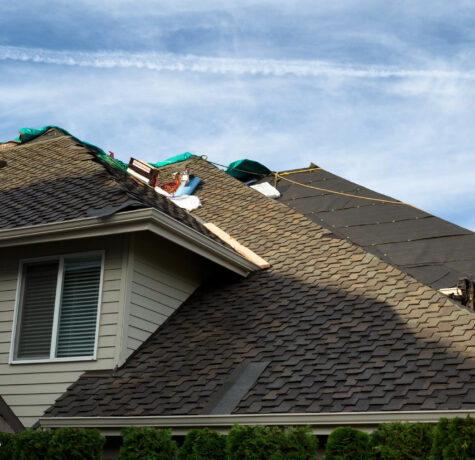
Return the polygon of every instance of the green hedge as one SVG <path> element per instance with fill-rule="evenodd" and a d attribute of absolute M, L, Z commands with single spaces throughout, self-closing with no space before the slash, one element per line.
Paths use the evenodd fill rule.
<path fill-rule="evenodd" d="M 350 427 L 339 427 L 332 431 L 327 441 L 325 452 L 325 460 L 365 460 L 371 457 L 369 444 L 370 436 L 366 433 Z"/>
<path fill-rule="evenodd" d="M 0 432 L 0 460 L 11 460 L 13 457 L 14 442 L 15 438 L 14 435 L 9 434 Z"/>
<path fill-rule="evenodd" d="M 471 460 L 475 459 L 475 420 L 468 415 L 465 419 L 459 418 L 449 419 L 441 418 L 435 428 L 434 433 L 434 439 L 429 460 L 450 460 L 454 459 L 463 460 Z"/>
<path fill-rule="evenodd" d="M 0 460 L 42 460 L 46 459 L 51 460 L 99 460 L 101 459 L 105 438 L 101 436 L 98 430 L 90 430 L 70 428 L 62 428 L 55 431 L 47 430 L 38 430 L 28 429 L 15 435 L 9 435 L 4 433 L 0 433 Z"/>
<path fill-rule="evenodd" d="M 373 433 L 371 437 L 371 447 L 375 460 L 401 460 L 428 459 L 431 450 L 433 437 L 433 426 L 428 424 L 418 423 L 389 423 L 380 425 Z"/>
<path fill-rule="evenodd" d="M 371 436 L 352 428 L 338 428 L 333 431 L 328 439 L 325 451 L 325 460 L 367 460 L 475 460 L 475 422 L 473 418 L 467 417 L 466 419 L 456 418 L 448 420 L 441 418 L 437 425 L 418 423 L 394 423 L 380 424 Z"/>
<path fill-rule="evenodd" d="M 288 427 L 283 430 L 280 440 L 280 448 L 283 455 L 283 458 L 291 460 L 313 460 L 317 452 L 318 444 L 318 439 L 312 432 L 311 427 L 301 426 L 299 427 Z"/>
<path fill-rule="evenodd" d="M 102 453 L 106 439 L 97 430 L 93 430 L 64 428 L 60 428 L 54 431 L 49 442 L 48 451 L 48 460 L 100 460 L 102 457 Z"/>
<path fill-rule="evenodd" d="M 171 436 L 171 430 L 159 430 L 154 428 L 142 427 L 130 427 L 122 429 L 122 445 L 120 449 L 119 460 L 166 460 L 175 459 L 177 455 L 177 445 Z"/>
<path fill-rule="evenodd" d="M 53 433 L 49 430 L 38 430 L 28 429 L 17 434 L 14 438 L 13 455 L 12 459 L 17 460 L 42 460 L 47 458 L 49 443 Z"/>
<path fill-rule="evenodd" d="M 218 433 L 207 428 L 202 429 L 196 429 L 189 431 L 185 438 L 184 442 L 179 451 L 178 460 L 222 460 L 226 459 L 226 454 L 225 450 L 226 442 L 226 437 Z"/>
<path fill-rule="evenodd" d="M 144 427 L 130 427 L 122 429 L 122 443 L 119 460 L 312 460 L 316 457 L 318 440 L 309 427 L 245 426 L 235 425 L 226 437 L 210 429 L 190 430 L 179 450 L 170 431 Z M 325 451 L 325 460 L 475 460 L 475 419 L 468 418 L 440 419 L 437 425 L 414 423 L 395 423 L 381 424 L 371 436 L 353 428 L 341 427 L 334 430 L 329 436 Z M 100 460 L 106 439 L 96 430 L 62 428 L 54 431 L 28 429 L 16 435 L 0 433 L 0 460 Z"/>
<path fill-rule="evenodd" d="M 299 460 L 309 460 L 314 458 L 318 447 L 318 439 L 313 435 L 308 427 L 293 427 L 283 428 L 268 426 L 243 426 L 235 425 L 230 431 L 226 439 L 226 451 L 228 460 L 282 460 L 286 459 Z"/>
<path fill-rule="evenodd" d="M 226 447 L 227 459 L 232 460 L 243 460 L 254 459 L 256 460 L 265 459 L 267 455 L 272 458 L 278 454 L 278 446 L 276 438 L 277 427 L 257 426 L 243 426 L 235 425 L 230 431 L 226 440 Z"/>

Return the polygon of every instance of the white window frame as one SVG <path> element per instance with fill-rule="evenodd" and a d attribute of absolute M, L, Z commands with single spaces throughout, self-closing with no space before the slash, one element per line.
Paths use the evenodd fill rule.
<path fill-rule="evenodd" d="M 30 364 L 60 362 L 85 361 L 92 361 L 97 360 L 97 352 L 103 288 L 105 250 L 93 251 L 62 254 L 51 256 L 21 259 L 19 263 L 19 267 L 15 302 L 11 344 L 9 358 L 9 364 Z M 58 328 L 58 321 L 61 297 L 63 287 L 64 271 L 64 259 L 71 257 L 91 256 L 89 255 L 101 255 L 101 264 L 99 288 L 95 334 L 94 349 L 93 355 L 88 356 L 62 357 L 58 358 L 54 356 L 56 351 Z M 50 357 L 37 359 L 15 359 L 15 353 L 19 336 L 19 330 L 20 313 L 23 295 L 24 284 L 23 273 L 25 264 L 38 262 L 51 261 L 59 262 L 52 330 L 50 348 Z"/>

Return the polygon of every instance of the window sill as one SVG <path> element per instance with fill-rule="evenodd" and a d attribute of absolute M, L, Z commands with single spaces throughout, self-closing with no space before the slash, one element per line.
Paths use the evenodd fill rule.
<path fill-rule="evenodd" d="M 56 358 L 50 359 L 52 358 L 43 359 L 17 360 L 9 362 L 10 365 L 33 364 L 56 363 L 67 363 L 72 362 L 91 361 L 95 361 L 98 359 L 94 356 L 89 356 L 87 357 L 74 357 Z"/>

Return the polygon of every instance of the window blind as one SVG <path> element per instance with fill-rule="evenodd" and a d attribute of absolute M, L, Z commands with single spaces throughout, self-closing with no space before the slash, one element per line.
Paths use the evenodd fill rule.
<path fill-rule="evenodd" d="M 23 359 L 34 358 L 50 358 L 51 340 L 55 305 L 55 298 L 59 265 L 58 261 L 52 261 L 46 263 L 24 264 L 24 283 L 22 299 L 22 305 L 20 317 L 20 331 L 17 349 L 17 358 Z"/>
<path fill-rule="evenodd" d="M 101 255 L 96 255 L 87 257 L 64 258 L 63 285 L 60 305 L 56 353 L 56 357 L 90 356 L 94 355 L 94 350 L 100 282 L 101 270 Z"/>

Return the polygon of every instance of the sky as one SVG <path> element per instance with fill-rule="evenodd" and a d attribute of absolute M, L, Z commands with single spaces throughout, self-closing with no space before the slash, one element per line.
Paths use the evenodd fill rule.
<path fill-rule="evenodd" d="M 92 142 L 127 162 L 131 156 L 154 162 L 188 151 L 207 155 L 210 160 L 224 164 L 246 157 L 261 162 L 274 171 L 306 167 L 312 162 L 334 173 L 475 231 L 475 2 L 462 0 L 442 1 L 321 0 L 159 1 L 120 0 L 30 1 L 15 2 L 0 0 L 0 142 L 13 139 L 21 127 L 60 126 L 84 141 Z"/>

